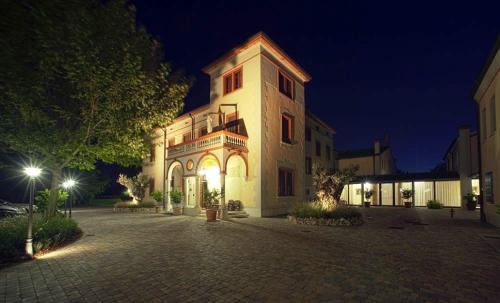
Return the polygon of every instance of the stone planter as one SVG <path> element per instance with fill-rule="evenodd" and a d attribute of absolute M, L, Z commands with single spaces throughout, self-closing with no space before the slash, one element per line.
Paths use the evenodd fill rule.
<path fill-rule="evenodd" d="M 412 206 L 412 202 L 404 202 L 405 209 L 406 208 L 411 208 Z"/>
<path fill-rule="evenodd" d="M 335 219 L 329 218 L 298 218 L 294 216 L 288 216 L 288 220 L 296 224 L 312 225 L 323 226 L 357 226 L 363 224 L 362 218 L 348 218 L 350 219 L 344 218 Z"/>
<path fill-rule="evenodd" d="M 369 208 L 371 204 L 371 202 L 367 201 L 364 202 L 364 207 Z"/>
<path fill-rule="evenodd" d="M 114 207 L 113 210 L 115 212 L 142 212 L 155 213 L 159 213 L 159 211 L 160 207 L 145 208 L 143 207 L 140 208 L 136 207 Z"/>

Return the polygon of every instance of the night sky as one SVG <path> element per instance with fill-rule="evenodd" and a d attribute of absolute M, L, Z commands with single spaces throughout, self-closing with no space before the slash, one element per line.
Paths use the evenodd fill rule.
<path fill-rule="evenodd" d="M 404 1 L 391 3 L 378 1 L 357 2 L 351 1 L 328 3 L 305 1 L 299 5 L 293 5 L 288 2 L 259 1 L 135 1 L 139 21 L 164 45 L 167 59 L 177 69 L 183 69 L 187 74 L 195 77 L 196 81 L 186 102 L 187 111 L 209 102 L 209 78 L 200 69 L 262 29 L 312 76 L 312 81 L 306 85 L 306 106 L 322 119 L 337 129 L 336 142 L 338 150 L 372 147 L 373 140 L 389 134 L 398 167 L 404 171 L 427 171 L 438 164 L 461 125 L 470 125 L 475 129 L 475 110 L 470 96 L 473 85 L 500 31 L 500 1 L 483 2 L 469 1 L 467 6 L 456 1 L 445 3 L 438 1 L 409 5 Z"/>

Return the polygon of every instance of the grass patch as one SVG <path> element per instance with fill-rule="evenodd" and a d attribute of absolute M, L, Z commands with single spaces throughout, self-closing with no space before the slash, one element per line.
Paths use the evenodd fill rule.
<path fill-rule="evenodd" d="M 81 236 L 82 232 L 74 220 L 61 216 L 57 216 L 46 220 L 42 215 L 35 214 L 33 224 L 33 245 L 34 253 L 38 253 L 56 248 L 74 240 Z M 28 227 L 28 221 L 26 216 L 17 216 L 19 217 L 6 218 L 0 221 L 0 261 L 4 262 L 21 258 L 25 256 L 25 244 Z"/>
<path fill-rule="evenodd" d="M 97 207 L 108 206 L 112 206 L 119 201 L 120 201 L 120 198 L 118 197 L 114 198 L 101 198 L 97 199 L 97 198 L 90 200 L 87 204 L 88 206 Z"/>

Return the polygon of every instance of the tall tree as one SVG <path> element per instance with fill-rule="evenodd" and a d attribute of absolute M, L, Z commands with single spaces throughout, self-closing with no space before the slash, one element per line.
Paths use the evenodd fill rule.
<path fill-rule="evenodd" d="M 1 2 L 0 7 L 3 14 L 0 26 L 0 145 L 14 151 L 38 160 L 52 174 L 49 213 L 53 216 L 64 167 L 92 170 L 97 160 L 126 166 L 138 164 L 149 150 L 154 127 L 170 123 L 181 110 L 190 86 L 189 80 L 173 72 L 162 56 L 162 48 L 143 27 L 136 23 L 135 8 L 123 0 L 100 1 L 96 0 L 7 0 Z"/>

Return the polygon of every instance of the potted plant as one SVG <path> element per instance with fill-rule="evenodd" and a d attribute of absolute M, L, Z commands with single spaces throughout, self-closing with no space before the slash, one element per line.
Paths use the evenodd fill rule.
<path fill-rule="evenodd" d="M 177 190 L 174 190 L 170 192 L 170 199 L 172 206 L 174 215 L 182 215 L 182 192 L 181 192 Z"/>
<path fill-rule="evenodd" d="M 464 200 L 466 201 L 466 205 L 467 209 L 472 211 L 476 209 L 477 205 L 478 196 L 472 193 L 468 193 L 468 194 L 464 196 Z"/>
<path fill-rule="evenodd" d="M 366 190 L 365 189 L 364 194 L 366 200 L 364 202 L 364 206 L 366 207 L 370 207 L 371 202 L 370 201 L 373 195 L 373 190 Z"/>
<path fill-rule="evenodd" d="M 405 208 L 411 208 L 412 206 L 412 202 L 408 200 L 412 199 L 414 193 L 413 190 L 409 189 L 401 189 L 402 198 L 407 201 L 404 201 Z"/>
<path fill-rule="evenodd" d="M 207 221 L 216 221 L 218 209 L 218 204 L 221 197 L 221 192 L 216 189 L 212 189 L 214 190 L 208 190 L 204 192 L 204 200 L 206 208 L 206 213 Z"/>
<path fill-rule="evenodd" d="M 162 191 L 154 191 L 152 194 L 152 198 L 156 201 L 156 205 L 155 206 L 156 212 L 159 212 L 160 205 L 162 204 L 164 196 Z"/>

